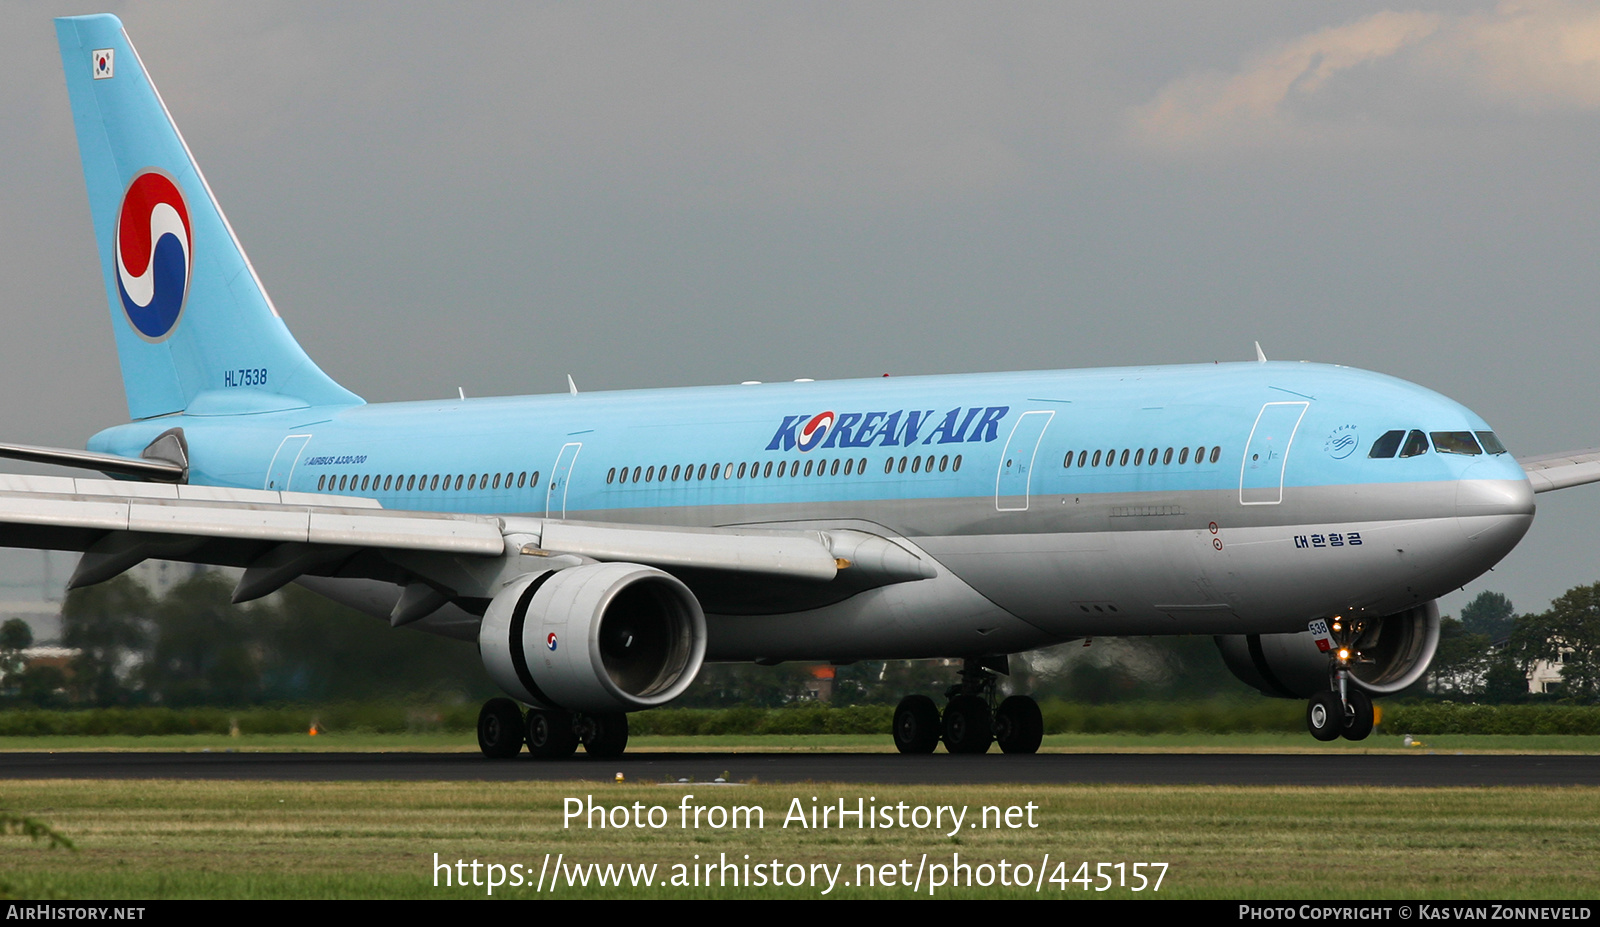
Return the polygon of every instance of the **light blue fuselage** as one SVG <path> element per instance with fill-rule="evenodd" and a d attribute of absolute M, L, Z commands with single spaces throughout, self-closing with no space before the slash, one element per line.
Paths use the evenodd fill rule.
<path fill-rule="evenodd" d="M 1111 634 L 1280 632 L 1304 629 L 1306 620 L 1350 610 L 1386 614 L 1436 597 L 1482 573 L 1512 548 L 1531 524 L 1533 492 L 1510 454 L 1424 453 L 1373 459 L 1372 443 L 1387 432 L 1488 432 L 1485 421 L 1458 403 L 1408 382 L 1355 369 L 1296 363 L 1233 364 L 877 379 L 303 408 L 252 415 L 174 415 L 112 428 L 95 437 L 91 449 L 132 456 L 168 427 L 185 429 L 194 483 L 373 497 L 386 507 L 666 525 L 860 526 L 905 541 L 943 565 L 938 580 L 864 592 L 842 602 L 732 590 L 705 603 L 713 618 L 712 655 L 721 658 L 851 658 L 919 655 L 891 630 L 896 609 L 951 613 L 928 628 L 928 654 L 984 645 L 1001 652 L 1074 637 Z M 833 424 L 805 451 L 804 425 L 826 411 Z"/>

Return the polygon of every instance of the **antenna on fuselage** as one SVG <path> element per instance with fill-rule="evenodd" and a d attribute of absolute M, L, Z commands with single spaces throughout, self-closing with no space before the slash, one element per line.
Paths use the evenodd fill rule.
<path fill-rule="evenodd" d="M 1260 345 L 1259 340 L 1254 343 L 1257 361 L 1261 363 L 1266 363 L 1267 359 Z"/>
<path fill-rule="evenodd" d="M 569 393 L 574 396 L 578 395 L 578 390 L 571 374 L 567 374 L 567 378 L 569 389 Z"/>
<path fill-rule="evenodd" d="M 459 398 L 463 401 L 466 399 L 464 391 L 464 387 L 458 386 L 458 394 Z"/>

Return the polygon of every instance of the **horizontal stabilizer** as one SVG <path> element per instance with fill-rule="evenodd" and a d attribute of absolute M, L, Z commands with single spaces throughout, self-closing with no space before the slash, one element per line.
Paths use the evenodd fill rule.
<path fill-rule="evenodd" d="M 89 469 L 108 474 L 121 475 L 162 482 L 178 482 L 184 480 L 188 467 L 184 464 L 166 460 L 143 458 L 132 458 L 80 450 L 13 444 L 0 444 L 0 457 L 79 469 Z"/>

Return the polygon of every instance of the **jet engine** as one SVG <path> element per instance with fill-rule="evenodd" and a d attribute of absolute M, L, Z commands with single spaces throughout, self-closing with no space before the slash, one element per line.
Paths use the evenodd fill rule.
<path fill-rule="evenodd" d="M 1350 665 L 1352 680 L 1369 693 L 1383 695 L 1396 693 L 1416 683 L 1426 672 L 1434 656 L 1440 636 L 1440 618 L 1437 604 L 1431 601 L 1382 618 L 1339 618 L 1353 654 Z M 1319 650 L 1310 631 L 1294 633 L 1216 636 L 1216 642 L 1227 666 L 1239 679 L 1272 697 L 1307 698 L 1330 687 L 1330 655 Z"/>
<path fill-rule="evenodd" d="M 479 629 L 480 654 L 491 677 L 508 695 L 536 707 L 593 713 L 634 711 L 662 705 L 683 693 L 695 678 L 706 652 L 706 628 L 703 610 L 689 589 L 673 576 L 652 567 L 627 563 L 600 563 L 525 574 L 494 596 Z"/>

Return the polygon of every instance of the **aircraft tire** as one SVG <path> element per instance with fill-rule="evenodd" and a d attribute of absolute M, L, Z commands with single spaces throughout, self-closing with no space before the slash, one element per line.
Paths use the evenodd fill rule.
<path fill-rule="evenodd" d="M 893 736 L 897 750 L 903 754 L 932 754 L 939 743 L 942 731 L 942 724 L 938 708 L 932 699 L 924 695 L 910 695 L 902 699 L 896 708 L 893 721 Z"/>
<path fill-rule="evenodd" d="M 1037 752 L 1043 737 L 1043 723 L 1042 714 L 1036 701 L 1028 696 L 1013 695 L 1005 699 L 994 713 L 994 736 L 1003 753 L 1032 754 Z"/>
<path fill-rule="evenodd" d="M 950 700 L 943 714 L 943 738 L 947 751 L 952 754 L 981 754 L 986 752 L 993 741 L 991 713 L 983 699 L 970 695 L 958 695 Z"/>
<path fill-rule="evenodd" d="M 546 711 L 534 709 L 528 712 L 526 726 L 527 730 L 526 739 L 529 751 L 534 757 L 544 759 L 564 758 L 573 755 L 579 744 L 578 737 L 573 728 L 573 719 L 570 713 L 559 711 Z"/>
<path fill-rule="evenodd" d="M 1344 709 L 1337 693 L 1329 690 L 1316 693 L 1309 701 L 1307 709 L 1307 728 L 1317 740 L 1326 742 L 1337 739 L 1344 729 Z"/>
<path fill-rule="evenodd" d="M 602 759 L 619 757 L 624 753 L 629 737 L 627 714 L 620 712 L 584 715 L 577 725 L 579 739 L 590 758 Z"/>
<path fill-rule="evenodd" d="M 1347 705 L 1342 736 L 1351 741 L 1363 740 L 1370 735 L 1373 729 L 1375 715 L 1372 700 L 1365 691 L 1353 687 L 1348 690 Z"/>
<path fill-rule="evenodd" d="M 494 698 L 485 703 L 480 711 L 477 730 L 480 749 L 485 756 L 492 759 L 507 759 L 515 757 L 521 752 L 524 741 L 525 731 L 523 716 L 516 702 L 506 698 Z"/>

